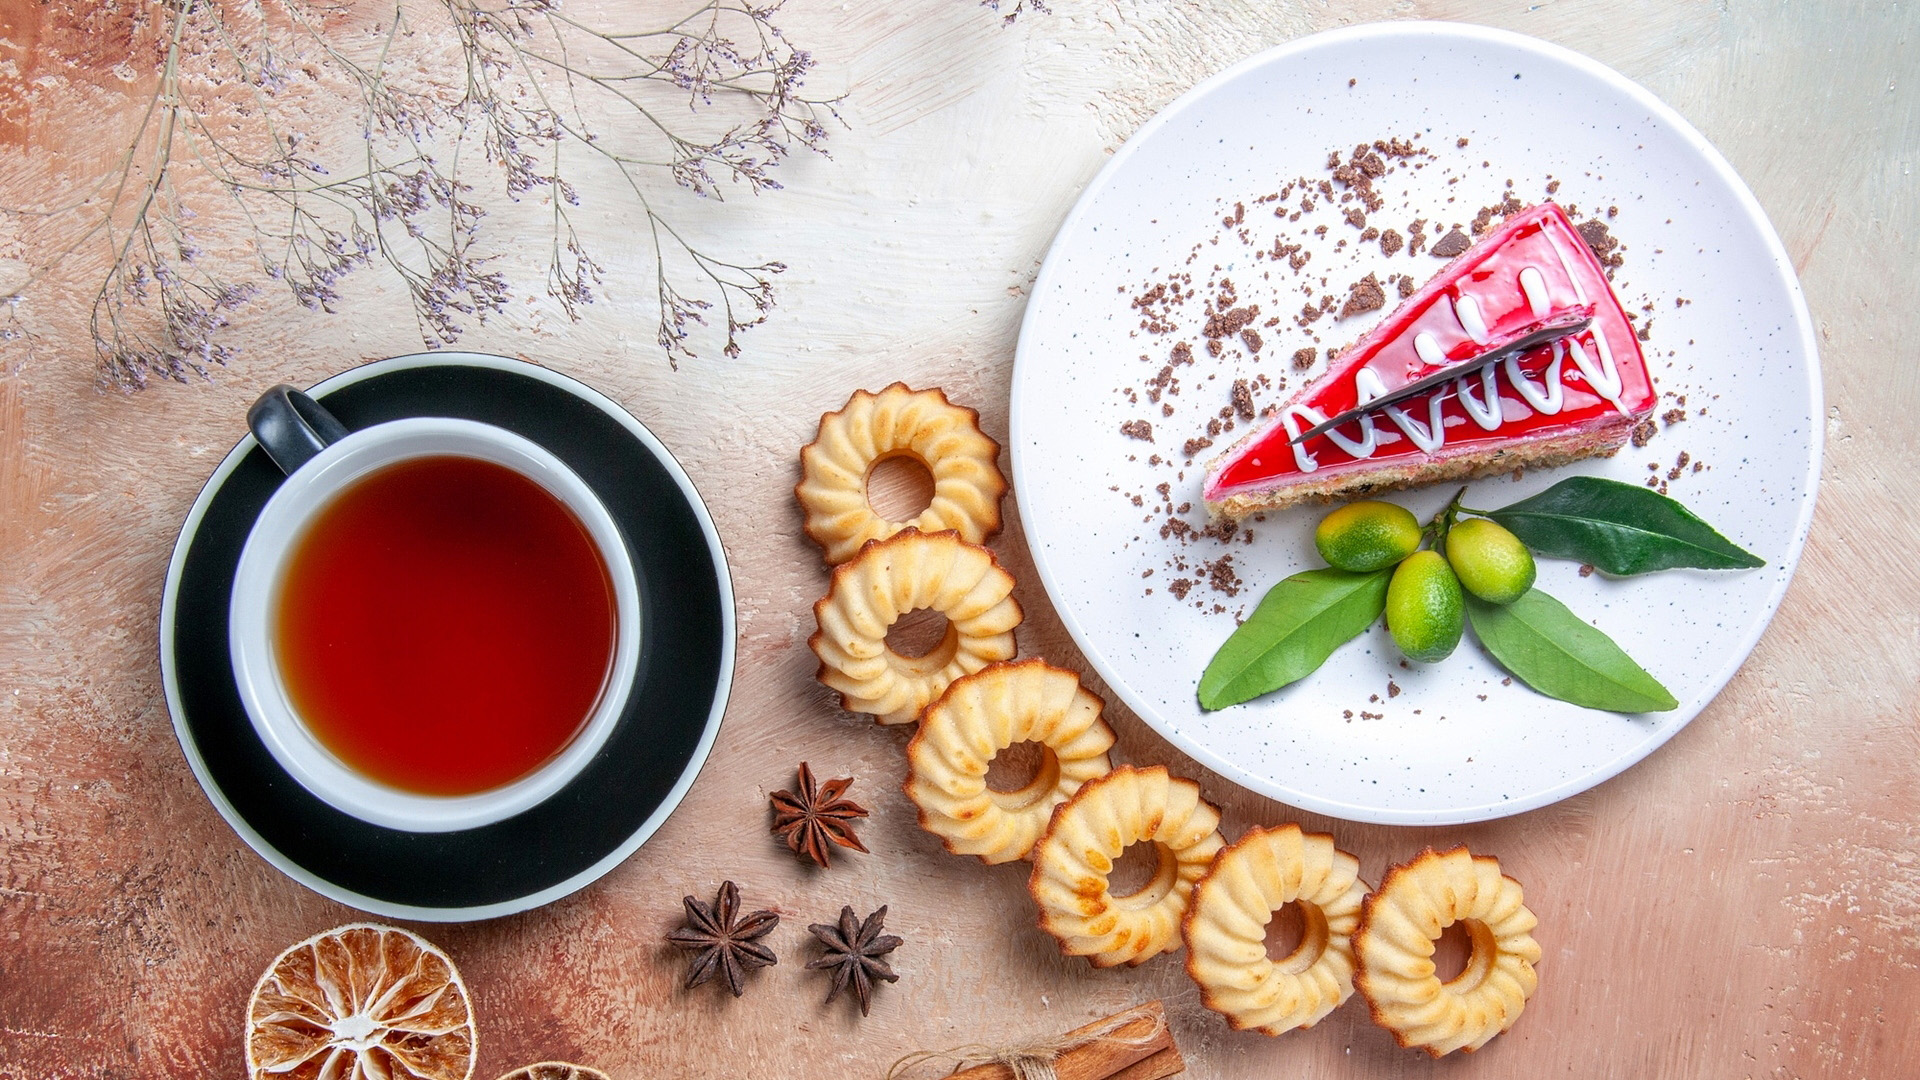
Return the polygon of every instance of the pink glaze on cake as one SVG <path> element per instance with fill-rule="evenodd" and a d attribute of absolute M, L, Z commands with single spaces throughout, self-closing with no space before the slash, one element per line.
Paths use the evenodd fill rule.
<path fill-rule="evenodd" d="M 1528 465 L 1548 465 L 1614 452 L 1658 401 L 1636 336 L 1592 251 L 1557 204 L 1544 203 L 1515 215 L 1446 267 L 1270 417 L 1267 423 L 1209 463 L 1203 493 L 1211 512 L 1236 517 L 1317 496 L 1327 498 L 1459 478 Z M 1450 365 L 1465 365 L 1466 374 L 1429 393 L 1381 409 L 1291 446 L 1292 437 L 1339 413 Z M 1591 315 L 1586 328 L 1522 352 L 1475 374 L 1470 363 L 1547 327 L 1576 323 Z"/>

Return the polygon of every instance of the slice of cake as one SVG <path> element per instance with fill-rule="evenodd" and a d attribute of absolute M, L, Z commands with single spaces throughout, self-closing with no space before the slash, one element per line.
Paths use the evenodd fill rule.
<path fill-rule="evenodd" d="M 1512 217 L 1459 257 L 1345 352 L 1257 429 L 1209 463 L 1202 493 L 1211 513 L 1236 518 L 1314 498 L 1345 497 L 1612 454 L 1653 410 L 1657 398 L 1634 332 L 1593 253 L 1558 205 L 1543 203 Z M 1343 413 L 1436 378 L 1441 384 L 1297 441 L 1297 437 Z"/>

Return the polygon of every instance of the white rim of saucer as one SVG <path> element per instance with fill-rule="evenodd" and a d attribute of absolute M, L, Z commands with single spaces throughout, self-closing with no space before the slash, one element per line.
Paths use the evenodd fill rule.
<path fill-rule="evenodd" d="M 583 770 L 608 740 L 630 697 L 642 635 L 638 581 L 620 529 L 593 489 L 551 451 L 510 430 L 472 420 L 444 417 L 404 417 L 351 432 L 296 469 L 262 508 L 241 552 L 228 605 L 229 652 L 242 700 L 254 728 L 278 763 L 308 791 L 337 810 L 376 825 L 405 832 L 448 832 L 481 827 L 526 811 L 554 795 Z M 579 519 L 605 563 L 613 586 L 618 627 L 607 673 L 589 715 L 559 751 L 528 774 L 493 789 L 463 795 L 435 796 L 403 791 L 372 780 L 340 760 L 299 717 L 279 672 L 270 628 L 281 576 L 292 550 L 314 515 L 360 480 L 397 462 L 435 455 L 478 457 L 514 470 L 557 498 Z M 295 500 L 308 504 L 297 521 L 289 507 Z M 243 605 L 243 592 L 258 598 Z"/>
<path fill-rule="evenodd" d="M 354 892 L 315 875 L 268 843 L 235 809 L 212 778 L 187 726 L 175 667 L 173 626 L 179 585 L 188 549 L 214 493 L 258 441 L 247 433 L 222 460 L 199 491 L 183 523 L 168 566 L 160 616 L 159 646 L 164 690 L 176 737 L 199 785 L 219 814 L 250 848 L 285 875 L 318 894 L 374 915 L 427 922 L 459 922 L 487 920 L 534 909 L 572 894 L 598 880 L 627 859 L 653 835 L 679 805 L 709 758 L 730 696 L 736 656 L 735 600 L 724 548 L 707 507 L 677 460 L 642 423 L 616 402 L 578 380 L 526 361 L 491 354 L 439 352 L 403 355 L 358 366 L 314 384 L 307 392 L 321 394 L 390 372 L 422 367 L 467 366 L 515 372 L 549 383 L 603 410 L 653 453 L 688 500 L 709 547 L 721 599 L 721 654 L 714 699 L 699 739 L 680 777 L 651 815 L 623 843 L 589 867 L 556 884 L 510 900 L 464 907 L 431 907 L 391 902 Z"/>
<path fill-rule="evenodd" d="M 1054 285 L 1063 238 L 1076 229 L 1094 201 L 1146 141 L 1214 91 L 1250 71 L 1326 47 L 1385 37 L 1448 39 L 1485 43 L 1545 57 L 1610 86 L 1677 133 L 1721 180 L 1768 249 L 1785 289 L 1807 363 L 1810 450 L 1803 501 L 1782 563 L 1786 571 L 1768 595 L 1760 615 L 1721 668 L 1708 679 L 1701 692 L 1680 705 L 1688 718 L 1577 778 L 1520 799 L 1441 811 L 1401 811 L 1359 806 L 1298 791 L 1238 765 L 1159 717 L 1155 703 L 1131 688 L 1119 668 L 1098 651 L 1073 610 L 1056 602 L 1056 610 L 1078 649 L 1111 688 L 1150 728 L 1224 779 L 1250 791 L 1300 809 L 1348 821 L 1394 825 L 1460 825 L 1504 818 L 1547 806 L 1600 785 L 1648 757 L 1689 724 L 1734 677 L 1772 621 L 1796 570 L 1812 523 L 1824 450 L 1824 403 L 1818 347 L 1809 310 L 1790 258 L 1758 199 L 1717 149 L 1677 111 L 1635 81 L 1580 52 L 1524 34 L 1465 23 L 1434 20 L 1406 20 L 1361 24 L 1304 36 L 1255 54 L 1199 82 L 1140 126 L 1081 191 L 1049 244 L 1031 289 L 1017 338 L 1009 417 L 1009 442 L 1015 491 L 1027 490 L 1024 432 L 1028 419 L 1020 389 L 1021 358 L 1033 353 L 1040 299 Z M 1037 573 L 1050 599 L 1062 592 L 1043 545 L 1029 545 Z"/>

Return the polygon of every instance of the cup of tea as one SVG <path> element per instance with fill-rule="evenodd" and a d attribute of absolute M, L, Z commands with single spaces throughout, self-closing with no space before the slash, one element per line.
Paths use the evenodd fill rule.
<path fill-rule="evenodd" d="M 240 556 L 229 607 L 230 658 L 247 715 L 272 755 L 304 788 L 336 809 L 377 825 L 416 833 L 476 828 L 523 812 L 560 791 L 603 748 L 631 692 L 641 633 L 638 582 L 619 528 L 594 491 L 550 451 L 504 428 L 468 420 L 434 417 L 403 418 L 351 432 L 310 397 L 287 385 L 264 394 L 248 414 L 255 437 L 287 477 L 257 518 Z"/>

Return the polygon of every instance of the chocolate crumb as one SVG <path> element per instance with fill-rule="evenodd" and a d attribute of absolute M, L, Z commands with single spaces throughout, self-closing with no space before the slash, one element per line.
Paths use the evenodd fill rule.
<path fill-rule="evenodd" d="M 1256 416 L 1250 387 L 1246 379 L 1236 379 L 1232 386 L 1231 393 L 1232 408 L 1242 421 L 1252 421 Z"/>
<path fill-rule="evenodd" d="M 1179 600 L 1184 600 L 1190 591 L 1198 583 L 1189 578 L 1182 577 L 1176 579 L 1168 585 L 1168 591 Z"/>
<path fill-rule="evenodd" d="M 1171 363 L 1175 365 L 1191 365 L 1194 360 L 1191 346 L 1186 342 L 1179 342 L 1173 346 L 1170 357 Z"/>
<path fill-rule="evenodd" d="M 1240 339 L 1249 352 L 1256 354 L 1260 352 L 1263 343 L 1260 335 L 1253 328 L 1245 328 L 1240 333 Z"/>
<path fill-rule="evenodd" d="M 1437 257 L 1451 258 L 1459 255 L 1470 249 L 1472 242 L 1464 232 L 1456 227 L 1450 231 L 1433 245 L 1431 253 Z"/>
<path fill-rule="evenodd" d="M 1378 310 L 1384 306 L 1386 299 L 1385 294 L 1376 275 L 1370 273 L 1365 278 L 1351 286 L 1349 297 L 1339 313 L 1339 317 L 1343 319 L 1361 313 Z"/>
<path fill-rule="evenodd" d="M 1389 257 L 1397 253 L 1404 246 L 1405 240 L 1398 231 L 1393 229 L 1388 229 L 1381 232 L 1379 239 L 1382 254 Z"/>
<path fill-rule="evenodd" d="M 1214 590 L 1230 597 L 1238 595 L 1242 584 L 1240 577 L 1233 571 L 1233 555 L 1227 554 L 1205 566 L 1208 576 L 1208 583 Z"/>
<path fill-rule="evenodd" d="M 1398 275 L 1395 280 L 1399 298 L 1403 300 L 1410 297 L 1416 290 L 1416 283 L 1410 275 Z"/>
<path fill-rule="evenodd" d="M 1387 685 L 1388 695 L 1389 699 L 1399 696 L 1403 689 L 1390 679 Z"/>
<path fill-rule="evenodd" d="M 1578 572 L 1579 576 L 1583 578 L 1590 577 L 1595 571 L 1595 566 L 1591 564 L 1582 564 L 1579 568 Z"/>
<path fill-rule="evenodd" d="M 1254 321 L 1259 311 L 1258 305 L 1243 307 L 1236 307 L 1209 316 L 1202 331 L 1203 335 L 1211 339 L 1223 338 L 1235 335 Z"/>
<path fill-rule="evenodd" d="M 1153 442 L 1152 425 L 1147 421 L 1135 419 L 1120 424 L 1120 430 L 1123 435 L 1143 441 Z"/>
<path fill-rule="evenodd" d="M 1604 258 L 1618 246 L 1618 240 L 1612 236 L 1608 227 L 1602 220 L 1594 219 L 1578 224 L 1577 230 L 1583 239 L 1597 256 Z"/>
<path fill-rule="evenodd" d="M 1213 439 L 1206 437 L 1196 437 L 1187 440 L 1183 446 L 1183 452 L 1185 456 L 1190 458 L 1213 445 Z"/>
<path fill-rule="evenodd" d="M 1632 445 L 1637 448 L 1646 446 L 1657 433 L 1657 427 L 1652 420 L 1646 420 L 1636 425 L 1632 430 L 1631 439 Z"/>
<path fill-rule="evenodd" d="M 1456 146 L 1458 148 L 1466 148 L 1469 144 L 1469 139 L 1465 137 L 1461 137 L 1457 139 Z"/>
<path fill-rule="evenodd" d="M 1359 208 L 1349 208 L 1344 215 L 1345 222 L 1356 229 L 1366 229 L 1366 216 Z"/>
<path fill-rule="evenodd" d="M 1665 425 L 1671 425 L 1679 422 L 1685 420 L 1687 415 L 1686 410 L 1679 408 L 1672 408 L 1661 414 L 1661 419 Z"/>
<path fill-rule="evenodd" d="M 1309 368 L 1315 363 L 1317 356 L 1317 349 L 1313 347 L 1306 347 L 1295 351 L 1292 357 L 1292 363 L 1295 370 L 1305 370 Z"/>

